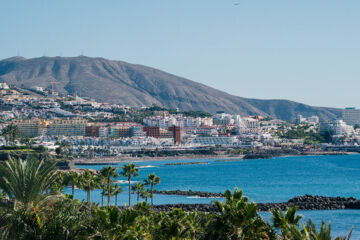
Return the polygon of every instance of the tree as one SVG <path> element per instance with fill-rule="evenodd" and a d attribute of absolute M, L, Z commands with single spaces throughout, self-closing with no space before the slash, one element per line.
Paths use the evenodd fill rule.
<path fill-rule="evenodd" d="M 104 197 L 107 196 L 107 192 L 106 179 L 102 176 L 100 175 L 98 179 L 99 182 L 99 186 L 101 190 L 101 205 L 103 208 Z"/>
<path fill-rule="evenodd" d="M 59 156 L 60 156 L 62 151 L 61 147 L 57 147 L 55 150 L 55 153 Z"/>
<path fill-rule="evenodd" d="M 131 163 L 128 163 L 122 167 L 122 173 L 121 173 L 123 176 L 128 178 L 129 194 L 129 207 L 131 207 L 131 177 L 134 176 L 138 176 L 138 169 L 135 164 Z"/>
<path fill-rule="evenodd" d="M 22 138 L 21 141 L 21 143 L 25 144 L 28 148 L 32 148 L 33 144 L 34 144 L 34 140 L 31 138 Z"/>
<path fill-rule="evenodd" d="M 145 199 L 146 204 L 148 202 L 148 198 L 151 197 L 151 191 L 150 193 L 149 189 L 145 189 L 147 190 L 143 190 L 140 194 L 141 198 Z"/>
<path fill-rule="evenodd" d="M 317 230 L 315 225 L 310 218 L 307 222 L 305 226 L 304 223 L 301 223 L 302 229 L 299 228 L 299 222 L 303 216 L 299 215 L 295 215 L 297 210 L 296 207 L 289 207 L 285 213 L 278 209 L 271 209 L 272 217 L 273 224 L 275 228 L 281 230 L 281 239 L 296 239 L 303 240 L 301 239 L 312 240 L 331 240 L 331 224 L 327 225 L 323 220 L 320 231 Z M 349 233 L 346 237 L 337 237 L 333 239 L 337 240 L 349 240 L 352 233 L 352 228 Z"/>
<path fill-rule="evenodd" d="M 78 185 L 80 176 L 76 171 L 69 171 L 65 176 L 64 183 L 65 181 L 66 185 L 70 185 L 72 189 L 72 197 L 74 200 L 74 194 L 75 186 Z"/>
<path fill-rule="evenodd" d="M 136 183 L 132 186 L 132 191 L 136 193 L 137 195 L 137 201 L 139 204 L 139 200 L 140 194 L 143 190 L 144 192 L 144 184 L 143 184 L 140 182 Z"/>
<path fill-rule="evenodd" d="M 16 139 L 17 139 L 22 135 L 18 126 L 13 124 L 11 124 L 2 129 L 2 134 L 1 134 L 5 139 L 7 143 L 10 142 L 12 144 L 14 144 Z"/>
<path fill-rule="evenodd" d="M 173 210 L 168 213 L 160 213 L 161 218 L 160 219 L 158 223 L 158 227 L 160 231 L 157 233 L 159 236 L 154 235 L 156 239 L 190 239 L 186 237 L 187 233 L 186 222 L 187 213 L 185 212 L 181 209 L 171 209 Z"/>
<path fill-rule="evenodd" d="M 302 217 L 301 215 L 296 215 L 297 208 L 295 207 L 291 207 L 289 208 L 288 208 L 284 215 L 280 209 L 271 209 L 272 216 L 271 218 L 273 222 L 274 228 L 281 229 L 283 237 L 290 237 L 293 231 L 295 226 L 298 226 L 299 222 Z"/>
<path fill-rule="evenodd" d="M 0 213 L 0 235 L 1 239 L 37 239 L 36 235 L 42 232 L 45 217 L 44 216 L 47 212 L 49 204 L 55 201 L 55 196 L 44 196 L 44 191 L 52 185 L 56 177 L 53 163 L 46 163 L 42 160 L 34 159 L 23 160 L 19 159 L 10 159 L 5 162 L 0 163 L 0 187 L 7 196 L 9 200 L 9 204 L 5 205 L 7 207 Z"/>
<path fill-rule="evenodd" d="M 195 211 L 194 212 L 188 213 L 188 217 L 186 219 L 186 230 L 184 231 L 188 232 L 192 240 L 199 239 L 203 239 L 203 237 L 202 237 L 205 233 L 205 229 L 209 219 L 206 215 L 206 213 Z"/>
<path fill-rule="evenodd" d="M 101 184 L 101 207 L 105 206 L 104 205 L 103 203 L 104 201 L 104 197 L 107 196 L 107 192 L 106 187 Z"/>
<path fill-rule="evenodd" d="M 302 232 L 303 232 L 305 236 L 309 236 L 311 238 L 309 239 L 320 240 L 331 240 L 331 223 L 330 223 L 327 225 L 323 220 L 320 229 L 320 231 L 317 230 L 315 225 L 311 219 L 309 219 L 306 224 L 307 225 L 302 224 L 303 228 Z M 349 240 L 351 236 L 353 230 L 352 228 L 346 237 L 336 237 L 335 240 Z"/>
<path fill-rule="evenodd" d="M 119 177 L 119 175 L 116 170 L 116 168 L 109 166 L 110 167 L 106 167 L 102 169 L 101 168 L 100 175 L 106 179 L 107 183 L 107 190 L 108 196 L 107 205 L 110 206 L 110 199 L 111 195 L 110 192 L 111 178 L 114 177 Z"/>
<path fill-rule="evenodd" d="M 56 154 L 58 155 L 62 155 L 62 154 L 66 156 L 68 159 L 69 157 L 73 152 L 73 147 L 71 143 L 66 141 L 62 141 L 64 142 L 59 143 L 59 147 L 55 149 Z"/>
<path fill-rule="evenodd" d="M 89 221 L 89 216 L 86 205 L 79 201 L 75 201 L 71 199 L 67 198 L 62 198 L 57 201 L 47 209 L 46 215 L 47 213 L 46 220 L 44 222 L 40 236 L 35 237 L 29 239 L 49 239 L 56 240 L 65 239 L 69 240 L 74 239 L 90 239 L 88 237 L 91 233 L 90 227 L 88 223 Z M 24 232 L 23 228 L 20 232 Z M 25 239 L 23 238 L 15 238 L 18 239 Z"/>
<path fill-rule="evenodd" d="M 123 190 L 119 185 L 115 185 L 114 192 L 113 190 L 113 194 L 115 197 L 115 206 L 119 205 L 118 204 L 118 195 L 122 193 L 123 191 Z"/>
<path fill-rule="evenodd" d="M 332 140 L 333 132 L 329 130 L 330 131 L 326 131 L 322 133 L 322 136 L 325 142 L 328 143 L 332 142 Z"/>
<path fill-rule="evenodd" d="M 36 159 L 20 160 L 22 159 L 9 159 L 8 161 L 0 163 L 0 187 L 6 194 L 9 198 L 15 201 L 15 205 L 20 204 L 27 206 L 32 206 L 43 197 L 42 193 L 48 188 L 52 185 L 56 178 L 56 174 L 54 170 L 55 166 L 55 163 L 51 163 Z"/>
<path fill-rule="evenodd" d="M 243 196 L 243 192 L 241 190 L 235 189 L 233 194 L 228 189 L 225 193 L 225 202 L 215 201 L 218 214 L 216 214 L 209 224 L 206 239 L 274 239 L 272 229 L 268 224 L 264 222 L 257 212 L 257 208 L 255 203 L 249 203 L 247 198 Z"/>
<path fill-rule="evenodd" d="M 65 179 L 65 173 L 61 172 L 57 172 L 55 179 L 55 180 L 51 186 L 51 190 L 52 194 L 60 194 L 65 186 L 66 186 Z"/>
<path fill-rule="evenodd" d="M 145 179 L 144 181 L 145 185 L 150 185 L 151 187 L 151 205 L 153 209 L 153 194 L 154 186 L 160 183 L 160 177 L 156 176 L 155 173 L 153 173 L 148 175 L 148 179 Z"/>
<path fill-rule="evenodd" d="M 92 173 L 87 169 L 80 177 L 79 180 L 79 184 L 81 188 L 87 191 L 87 202 L 89 210 L 91 206 L 91 204 L 90 206 L 91 198 L 91 191 L 99 187 L 100 183 L 100 181 L 99 177 Z"/>

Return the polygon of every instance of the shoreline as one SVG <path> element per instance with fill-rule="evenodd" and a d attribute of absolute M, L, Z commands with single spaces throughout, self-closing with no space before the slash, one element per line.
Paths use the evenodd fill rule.
<path fill-rule="evenodd" d="M 243 160 L 244 155 L 233 156 L 223 155 L 181 155 L 183 156 L 179 156 L 173 157 L 175 156 L 163 157 L 140 157 L 142 158 L 136 157 L 106 157 L 102 158 L 82 159 L 73 159 L 74 165 L 108 165 L 121 163 L 132 162 L 139 162 L 160 161 L 164 161 L 168 160 L 170 161 L 187 160 L 191 160 L 195 159 L 200 160 L 207 160 L 207 159 L 211 160 L 215 159 L 216 160 Z"/>
<path fill-rule="evenodd" d="M 161 161 L 167 161 L 190 160 L 218 160 L 218 162 L 222 162 L 241 161 L 246 160 L 265 159 L 269 159 L 277 157 L 286 157 L 309 156 L 328 156 L 345 155 L 358 154 L 360 153 L 346 152 L 334 152 L 320 151 L 318 152 L 307 152 L 300 154 L 291 154 L 275 156 L 261 156 L 250 158 L 244 158 L 247 156 L 245 155 L 192 155 L 170 156 L 166 157 L 128 157 L 130 156 L 122 157 L 111 157 L 87 158 L 83 158 L 75 159 L 71 162 L 73 167 L 84 165 L 115 165 L 121 163 L 134 162 L 134 163 L 138 162 Z"/>

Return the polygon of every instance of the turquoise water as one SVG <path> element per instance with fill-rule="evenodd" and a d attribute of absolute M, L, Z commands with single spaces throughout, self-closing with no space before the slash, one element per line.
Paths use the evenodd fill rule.
<path fill-rule="evenodd" d="M 194 190 L 214 192 L 223 192 L 227 189 L 241 188 L 251 201 L 260 202 L 277 202 L 286 201 L 295 196 L 309 194 L 315 195 L 355 197 L 360 199 L 360 155 L 347 155 L 343 156 L 304 156 L 240 161 L 220 162 L 213 160 L 189 160 L 155 161 L 140 162 L 136 163 L 140 167 L 139 176 L 132 180 L 141 182 L 150 173 L 155 173 L 161 177 L 161 183 L 155 188 L 161 190 L 173 190 L 177 189 L 186 190 Z M 346 234 L 354 224 L 355 229 L 352 239 L 360 239 L 360 210 L 337 210 L 335 211 L 302 211 L 305 220 L 310 217 L 318 224 L 323 220 L 331 220 L 334 234 Z M 177 196 L 155 195 L 155 204 L 178 203 L 207 203 L 217 199 L 200 198 Z M 210 164 L 202 165 L 188 165 L 166 166 L 167 162 L 193 162 L 195 161 L 206 161 Z M 119 184 L 124 188 L 124 192 L 118 198 L 119 204 L 123 205 L 128 199 L 127 183 Z M 95 190 L 91 196 L 93 201 L 100 202 L 100 190 Z M 75 197 L 86 200 L 85 192 L 78 190 Z M 100 169 L 105 166 L 81 166 L 86 168 Z M 132 201 L 136 203 L 136 196 L 132 195 Z M 269 217 L 267 213 L 262 213 L 265 219 Z M 113 167 L 120 167 L 124 164 L 118 164 Z M 121 176 L 118 180 L 125 180 Z"/>

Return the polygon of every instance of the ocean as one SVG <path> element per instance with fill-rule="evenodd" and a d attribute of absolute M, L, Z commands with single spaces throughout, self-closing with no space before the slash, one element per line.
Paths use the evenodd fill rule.
<path fill-rule="evenodd" d="M 161 177 L 161 183 L 154 188 L 160 190 L 186 190 L 216 192 L 223 192 L 227 189 L 232 190 L 236 187 L 244 191 L 244 195 L 254 202 L 284 202 L 295 196 L 309 194 L 314 195 L 352 197 L 360 199 L 360 154 L 352 155 L 322 156 L 308 156 L 282 157 L 270 159 L 265 159 L 234 161 L 218 161 L 214 159 L 203 159 L 155 161 L 138 162 L 134 163 L 139 166 L 139 176 L 132 179 L 132 181 L 143 181 L 151 172 Z M 331 221 L 333 235 L 346 235 L 354 225 L 353 239 L 360 239 L 360 210 L 326 210 L 322 211 L 299 211 L 304 217 L 304 222 L 309 218 L 313 219 L 316 224 L 320 225 L 322 220 L 327 222 Z M 180 203 L 208 203 L 215 200 L 223 200 L 217 199 L 183 196 L 155 195 L 154 200 L 155 204 Z M 128 194 L 127 181 L 120 181 L 120 185 L 125 191 L 117 197 L 119 205 L 127 204 Z M 101 199 L 100 190 L 94 190 L 91 195 L 91 200 L 100 203 Z M 209 164 L 189 165 L 166 165 L 166 163 L 199 162 L 205 162 Z M 86 199 L 86 193 L 81 190 L 77 190 L 74 198 Z M 84 165 L 80 168 L 102 169 L 104 165 Z M 265 219 L 269 219 L 270 213 L 260 213 Z M 120 169 L 124 162 L 112 166 Z M 136 203 L 135 193 L 132 197 L 132 203 Z M 126 180 L 123 176 L 116 180 Z M 71 193 L 70 188 L 66 188 L 66 192 Z"/>

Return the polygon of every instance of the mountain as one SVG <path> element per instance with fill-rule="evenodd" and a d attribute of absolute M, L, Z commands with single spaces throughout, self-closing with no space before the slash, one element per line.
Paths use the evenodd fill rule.
<path fill-rule="evenodd" d="M 340 116 L 342 110 L 333 108 L 315 107 L 287 100 L 269 100 L 249 99 L 231 95 L 208 86 L 149 67 L 101 58 L 94 58 L 83 56 L 77 57 L 44 57 L 28 59 L 21 57 L 8 58 L 0 61 L 0 82 L 4 82 L 21 87 L 28 88 L 35 86 L 51 88 L 51 82 L 55 81 L 55 90 L 62 93 L 77 94 L 82 96 L 91 97 L 99 101 L 124 104 L 132 107 L 150 106 L 154 104 L 171 108 L 179 108 L 185 110 L 198 110 L 210 112 L 223 111 L 230 113 L 237 113 L 241 115 L 259 115 L 286 120 L 292 120 L 299 114 L 306 116 L 317 115 L 323 119 L 331 119 Z"/>

